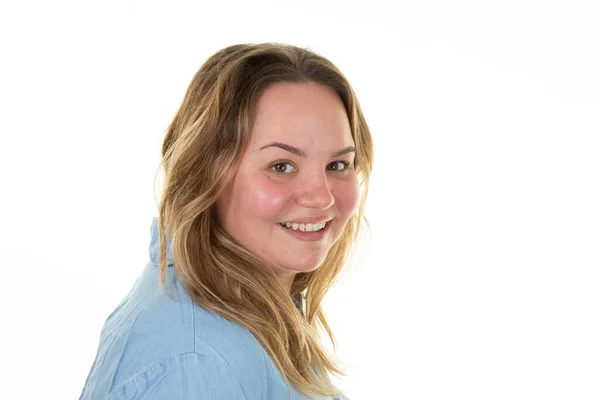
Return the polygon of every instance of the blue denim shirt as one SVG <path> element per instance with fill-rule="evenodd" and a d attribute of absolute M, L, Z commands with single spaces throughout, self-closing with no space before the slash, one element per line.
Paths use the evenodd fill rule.
<path fill-rule="evenodd" d="M 169 237 L 167 236 L 168 277 L 174 288 L 173 294 L 169 295 L 157 289 L 159 256 L 158 219 L 154 218 L 151 226 L 150 259 L 129 293 L 106 319 L 101 332 L 97 353 L 79 400 L 170 399 L 266 400 L 290 398 L 284 378 L 260 343 L 248 329 L 207 310 L 194 303 L 175 278 Z M 292 389 L 291 400 L 308 399 L 290 384 Z M 300 307 L 301 297 L 294 297 L 295 304 Z M 349 400 L 344 395 L 340 395 L 339 400 Z"/>

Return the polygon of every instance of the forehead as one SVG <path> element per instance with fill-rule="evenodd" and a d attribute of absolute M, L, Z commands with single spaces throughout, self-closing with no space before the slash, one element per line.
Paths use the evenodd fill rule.
<path fill-rule="evenodd" d="M 280 83 L 270 86 L 260 95 L 257 106 L 250 146 L 255 149 L 262 144 L 275 140 L 280 141 L 286 140 L 289 144 L 308 147 L 317 144 L 321 147 L 341 147 L 354 144 L 346 111 L 342 101 L 337 94 L 331 88 L 315 83 Z"/>

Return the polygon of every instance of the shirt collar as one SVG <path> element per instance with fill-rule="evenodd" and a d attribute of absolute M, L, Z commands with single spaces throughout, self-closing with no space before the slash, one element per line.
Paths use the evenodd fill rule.
<path fill-rule="evenodd" d="M 159 265 L 159 249 L 160 251 L 159 242 L 159 232 L 158 217 L 154 217 L 152 221 L 151 228 L 151 240 L 149 248 L 150 258 L 153 264 Z M 167 265 L 171 268 L 173 265 L 173 259 L 171 247 L 171 239 L 168 233 L 166 239 L 167 247 Z"/>

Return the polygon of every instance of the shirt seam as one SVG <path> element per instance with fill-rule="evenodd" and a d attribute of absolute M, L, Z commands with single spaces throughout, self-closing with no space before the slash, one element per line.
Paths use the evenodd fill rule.
<path fill-rule="evenodd" d="M 130 313 L 127 314 L 126 318 L 121 321 L 120 320 L 120 324 L 115 324 L 113 328 L 102 336 L 108 336 L 117 329 L 118 329 L 118 325 L 121 325 L 127 322 L 136 309 L 141 305 L 138 303 L 133 309 Z M 96 369 L 99 371 L 101 371 L 107 357 L 107 352 L 103 353 L 101 359 L 98 360 L 99 362 Z M 110 342 L 107 344 L 106 349 L 110 348 L 116 339 L 116 335 L 112 335 L 110 338 Z M 106 320 L 108 320 L 115 312 L 113 311 Z M 113 382 L 112 380 L 110 384 L 112 386 Z M 99 354 L 97 354 L 96 357 L 97 359 Z M 114 381 L 114 376 L 113 379 Z"/>
<path fill-rule="evenodd" d="M 175 359 L 180 359 L 186 356 L 190 355 L 194 355 L 201 356 L 209 360 L 214 361 L 218 363 L 222 363 L 229 369 L 230 369 L 237 382 L 244 393 L 244 400 L 248 400 L 248 391 L 239 378 L 235 370 L 224 360 L 219 360 L 206 355 L 201 353 L 192 352 L 185 353 L 163 359 L 163 360 L 142 372 L 121 385 L 120 387 L 112 391 L 106 396 L 106 400 L 110 400 L 114 399 L 117 395 L 121 394 L 127 387 L 143 377 L 145 375 L 169 361 Z"/>

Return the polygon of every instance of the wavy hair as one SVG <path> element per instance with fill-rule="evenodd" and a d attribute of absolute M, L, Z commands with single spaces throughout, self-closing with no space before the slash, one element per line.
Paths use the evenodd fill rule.
<path fill-rule="evenodd" d="M 291 394 L 290 382 L 306 396 L 335 396 L 339 394 L 328 374 L 347 375 L 319 341 L 318 324 L 325 329 L 335 349 L 336 343 L 321 306 L 321 302 L 354 249 L 364 217 L 364 210 L 373 155 L 371 134 L 350 83 L 333 63 L 311 50 L 278 43 L 232 45 L 217 52 L 207 59 L 192 79 L 181 105 L 167 130 L 162 146 L 162 163 L 165 175 L 164 185 L 158 206 L 160 243 L 159 288 L 163 286 L 167 275 L 166 236 L 168 232 L 177 280 L 198 305 L 247 328 L 262 345 L 284 376 Z M 348 222 L 341 236 L 330 249 L 323 263 L 316 270 L 297 274 L 288 294 L 273 271 L 256 256 L 237 243 L 220 225 L 215 212 L 215 203 L 235 175 L 251 134 L 259 96 L 269 86 L 278 83 L 303 83 L 314 82 L 332 88 L 340 97 L 346 110 L 356 148 L 355 167 L 358 174 L 361 193 L 358 209 Z M 290 295 L 301 294 L 305 309 L 299 312 Z"/>

